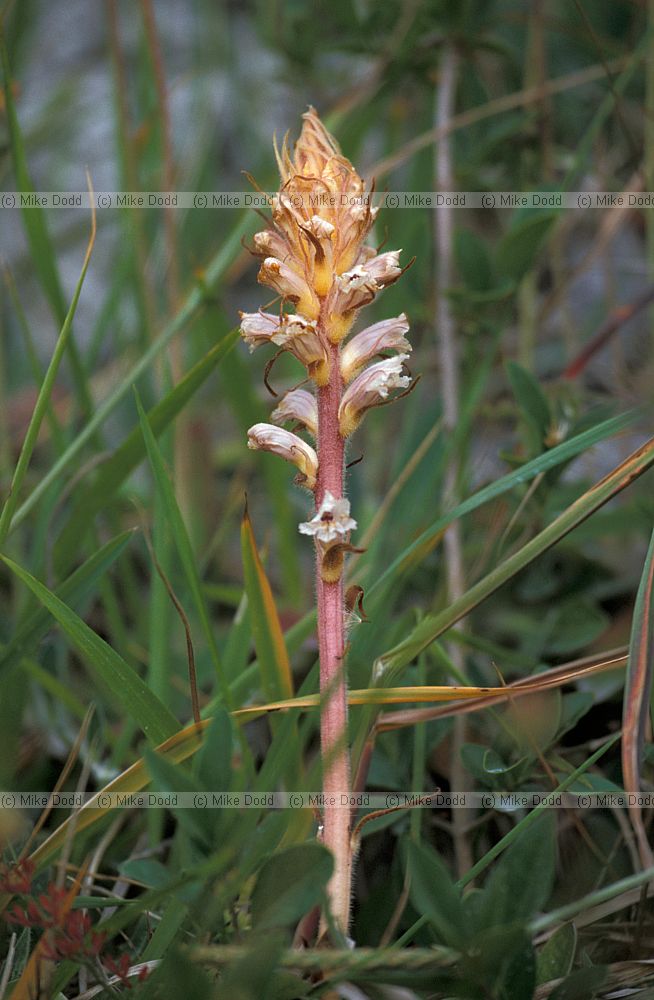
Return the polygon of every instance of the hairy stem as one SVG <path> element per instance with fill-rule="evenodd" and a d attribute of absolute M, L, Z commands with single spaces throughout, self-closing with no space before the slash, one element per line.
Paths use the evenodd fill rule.
<path fill-rule="evenodd" d="M 351 872 L 350 849 L 350 809 L 340 807 L 340 796 L 350 791 L 350 764 L 347 737 L 347 691 L 344 660 L 345 641 L 343 587 L 342 579 L 335 583 L 323 581 L 321 571 L 321 552 L 317 550 L 316 570 L 318 631 L 320 666 L 320 685 L 322 697 L 321 720 L 321 749 L 323 773 L 323 791 L 327 800 L 334 797 L 339 806 L 325 806 L 323 819 L 324 827 L 323 837 L 325 845 L 333 852 L 335 867 L 328 889 L 333 916 L 342 931 L 346 933 L 349 919 Z M 328 384 L 318 390 L 318 472 L 315 505 L 319 507 L 327 490 L 337 499 L 343 496 L 344 441 L 339 432 L 338 410 L 343 388 L 339 366 L 338 345 L 330 348 L 330 378 Z"/>

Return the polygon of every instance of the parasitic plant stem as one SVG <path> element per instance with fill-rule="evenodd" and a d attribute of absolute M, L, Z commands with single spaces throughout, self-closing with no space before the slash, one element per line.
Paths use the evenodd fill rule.
<path fill-rule="evenodd" d="M 343 583 L 342 576 L 334 582 L 324 580 L 322 574 L 322 553 L 316 540 L 316 578 L 318 635 L 320 666 L 321 712 L 321 752 L 323 767 L 323 791 L 327 800 L 333 797 L 340 803 L 340 796 L 350 792 L 350 762 L 347 738 L 347 684 L 345 672 L 345 632 Z M 318 415 L 318 436 L 317 441 L 318 469 L 316 501 L 319 508 L 328 491 L 336 498 L 343 498 L 344 440 L 340 433 L 338 413 L 342 395 L 343 385 L 338 359 L 338 345 L 330 345 L 330 377 L 328 383 L 317 391 Z M 349 808 L 327 806 L 323 815 L 323 842 L 334 854 L 335 866 L 329 890 L 334 916 L 341 927 L 347 928 L 350 906 L 351 870 L 350 831 L 351 812 Z"/>
<path fill-rule="evenodd" d="M 285 143 L 276 153 L 282 183 L 279 193 L 271 199 L 272 218 L 268 228 L 254 236 L 255 253 L 263 259 L 257 280 L 279 293 L 279 312 L 241 313 L 241 334 L 251 350 L 264 344 L 292 354 L 304 367 L 313 391 L 298 387 L 288 390 L 271 416 L 278 424 L 293 423 L 293 432 L 269 423 L 258 423 L 248 430 L 248 447 L 274 452 L 299 468 L 296 482 L 313 493 L 314 515 L 299 526 L 300 533 L 313 536 L 316 553 L 316 582 L 321 700 L 321 756 L 326 804 L 322 818 L 323 840 L 334 856 L 334 870 L 328 888 L 331 915 L 340 932 L 346 935 L 349 925 L 352 862 L 350 809 L 341 803 L 351 786 L 347 722 L 346 638 L 343 581 L 345 554 L 352 550 L 350 534 L 356 527 L 344 489 L 344 458 L 346 442 L 369 409 L 391 401 L 390 390 L 406 388 L 412 381 L 403 368 L 411 347 L 405 336 L 409 328 L 406 314 L 380 321 L 349 338 L 360 310 L 402 275 L 398 251 L 379 253 L 365 242 L 377 214 L 362 180 L 312 110 L 307 111 L 293 160 Z M 315 438 L 315 448 L 295 432 L 299 430 Z"/>

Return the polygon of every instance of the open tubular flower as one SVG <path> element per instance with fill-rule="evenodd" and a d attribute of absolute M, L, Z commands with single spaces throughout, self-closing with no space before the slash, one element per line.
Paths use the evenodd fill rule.
<path fill-rule="evenodd" d="M 272 414 L 272 419 L 279 424 L 293 421 L 300 424 L 315 437 L 317 435 L 318 415 L 316 399 L 310 392 L 300 389 L 296 389 L 287 392 Z"/>
<path fill-rule="evenodd" d="M 299 527 L 300 533 L 312 536 L 324 545 L 343 540 L 349 536 L 349 532 L 357 528 L 357 523 L 350 515 L 350 502 L 344 498 L 337 500 L 330 492 L 326 491 L 322 502 L 314 517 L 310 521 L 301 523 Z"/>
<path fill-rule="evenodd" d="M 343 379 L 347 384 L 370 361 L 376 356 L 385 351 L 409 352 L 413 349 L 405 336 L 409 329 L 409 325 L 405 312 L 398 317 L 381 321 L 363 330 L 346 343 L 341 352 L 340 359 L 340 368 Z"/>
<path fill-rule="evenodd" d="M 313 448 L 297 435 L 279 427 L 265 423 L 257 423 L 248 430 L 248 447 L 254 450 L 264 450 L 278 455 L 297 466 L 300 474 L 299 482 L 309 489 L 313 490 L 315 486 L 318 464 L 317 455 Z"/>
<path fill-rule="evenodd" d="M 411 377 L 403 374 L 403 362 L 408 358 L 408 354 L 399 354 L 398 356 L 378 362 L 368 367 L 352 382 L 343 395 L 339 408 L 339 426 L 341 435 L 346 438 L 357 428 L 367 410 L 386 401 L 390 390 L 398 388 L 403 389 L 410 385 Z"/>

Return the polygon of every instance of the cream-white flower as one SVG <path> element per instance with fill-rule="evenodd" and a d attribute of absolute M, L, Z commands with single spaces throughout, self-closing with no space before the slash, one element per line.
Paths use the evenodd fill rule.
<path fill-rule="evenodd" d="M 342 314 L 358 309 L 372 301 L 376 293 L 381 287 L 365 266 L 359 264 L 337 276 L 335 286 L 336 292 L 333 304 L 333 312 Z"/>
<path fill-rule="evenodd" d="M 339 424 L 341 435 L 346 438 L 357 428 L 367 409 L 379 405 L 387 398 L 391 389 L 409 387 L 411 380 L 410 376 L 402 375 L 403 363 L 408 358 L 408 354 L 399 354 L 398 356 L 375 363 L 363 371 L 347 388 L 342 398 L 339 408 Z"/>
<path fill-rule="evenodd" d="M 318 415 L 316 399 L 310 392 L 300 389 L 295 389 L 287 393 L 273 412 L 272 419 L 279 424 L 289 421 L 300 422 L 315 438 L 317 431 Z"/>
<path fill-rule="evenodd" d="M 401 250 L 396 251 L 389 251 L 376 256 L 366 261 L 365 265 L 365 269 L 380 287 L 384 287 L 395 282 L 402 275 L 402 269 L 399 265 L 399 258 Z"/>
<path fill-rule="evenodd" d="M 388 350 L 393 350 L 399 352 L 409 352 L 413 349 L 404 335 L 409 331 L 409 325 L 405 312 L 396 317 L 384 320 L 365 329 L 353 337 L 343 348 L 340 361 L 341 372 L 345 383 L 350 382 L 363 366 L 379 353 Z"/>
<path fill-rule="evenodd" d="M 303 277 L 287 264 L 275 257 L 271 256 L 265 258 L 261 266 L 258 276 L 258 282 L 272 288 L 285 298 L 297 304 L 299 312 L 304 313 L 309 312 L 317 316 L 319 309 L 319 304 L 317 298 Z"/>
<path fill-rule="evenodd" d="M 303 477 L 303 484 L 312 490 L 315 486 L 318 466 L 318 459 L 315 451 L 311 446 L 298 436 L 286 430 L 267 423 L 257 423 L 248 430 L 248 447 L 254 450 L 264 450 L 280 456 L 286 460 L 296 465 Z"/>
<path fill-rule="evenodd" d="M 241 319 L 240 332 L 250 351 L 254 351 L 256 347 L 273 342 L 273 337 L 279 331 L 282 321 L 279 315 L 276 315 L 259 310 L 258 312 L 252 313 L 240 312 Z"/>
<path fill-rule="evenodd" d="M 261 310 L 255 313 L 241 313 L 241 324 L 240 331 L 251 352 L 257 347 L 266 344 L 273 344 L 289 351 L 309 370 L 309 374 L 321 385 L 328 376 L 327 353 L 318 333 L 315 322 L 298 313 L 294 314 L 275 315 Z"/>
<path fill-rule="evenodd" d="M 357 529 L 357 522 L 350 515 L 350 503 L 346 498 L 336 499 L 330 491 L 326 491 L 319 509 L 310 521 L 301 523 L 299 527 L 300 533 L 313 536 L 319 541 L 326 545 L 344 538 L 353 530 Z"/>

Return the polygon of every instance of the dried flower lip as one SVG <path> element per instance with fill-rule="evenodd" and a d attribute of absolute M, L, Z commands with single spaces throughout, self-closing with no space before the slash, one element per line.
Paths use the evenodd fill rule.
<path fill-rule="evenodd" d="M 408 359 L 408 354 L 400 354 L 395 357 L 374 363 L 362 372 L 348 387 L 343 395 L 339 408 L 339 425 L 342 436 L 346 437 L 354 431 L 361 421 L 366 411 L 372 407 L 380 405 L 388 398 L 390 389 L 404 389 L 410 385 L 412 377 L 402 374 L 404 362 Z"/>
<path fill-rule="evenodd" d="M 318 332 L 316 322 L 298 313 L 277 315 L 260 310 L 255 313 L 241 313 L 240 333 L 252 353 L 259 345 L 272 344 L 290 352 L 311 371 L 314 365 L 319 370 L 327 364 L 327 352 Z"/>
<path fill-rule="evenodd" d="M 248 430 L 248 447 L 254 450 L 263 450 L 276 454 L 295 465 L 299 470 L 303 478 L 304 485 L 311 489 L 315 488 L 318 466 L 318 459 L 315 451 L 310 445 L 297 435 L 277 426 L 262 422 L 254 425 Z"/>
<path fill-rule="evenodd" d="M 317 433 L 318 413 L 316 399 L 310 392 L 300 389 L 295 389 L 286 393 L 272 414 L 272 419 L 279 424 L 290 421 L 294 421 L 300 423 L 315 437 Z"/>
<path fill-rule="evenodd" d="M 313 536 L 319 542 L 325 545 L 339 541 L 347 537 L 350 531 L 357 529 L 357 523 L 350 515 L 350 502 L 345 498 L 336 499 L 330 491 L 326 491 L 319 508 L 312 519 L 299 525 L 300 533 Z"/>
<path fill-rule="evenodd" d="M 372 325 L 354 336 L 344 347 L 341 353 L 340 361 L 341 373 L 345 382 L 350 382 L 360 369 L 377 355 L 384 351 L 391 350 L 406 354 L 412 350 L 411 345 L 404 335 L 409 331 L 409 324 L 405 313 L 401 313 L 398 317 L 387 319 Z"/>

